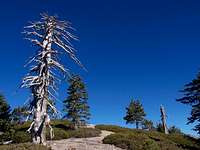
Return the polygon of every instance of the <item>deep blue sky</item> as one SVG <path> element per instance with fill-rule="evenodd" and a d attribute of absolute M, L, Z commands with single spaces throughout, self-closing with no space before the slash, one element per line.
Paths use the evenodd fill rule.
<path fill-rule="evenodd" d="M 81 70 L 75 65 L 70 63 L 71 67 L 73 71 L 82 75 L 87 85 L 89 93 L 89 100 L 92 116 L 91 123 L 107 123 L 111 124 L 126 125 L 122 118 L 125 114 L 125 108 L 128 104 L 131 98 L 140 99 L 147 114 L 147 118 L 152 120 L 158 123 L 160 114 L 159 109 L 160 104 L 164 105 L 166 109 L 168 117 L 167 121 L 169 125 L 175 125 L 181 128 L 185 133 L 196 134 L 191 130 L 192 126 L 185 125 L 191 108 L 175 101 L 180 95 L 179 90 L 183 88 L 183 85 L 194 78 L 199 68 L 200 60 L 200 1 L 196 0 L 150 0 L 142 0 L 138 1 L 132 0 L 117 1 L 117 0 L 84 1 L 70 0 L 18 0 L 14 1 L 8 0 L 1 2 L 0 9 L 0 22 L 1 26 L 0 31 L 1 38 L 0 43 L 0 91 L 5 95 L 12 107 L 23 104 L 26 100 L 29 93 L 25 90 L 17 90 L 22 78 L 29 69 L 23 67 L 28 58 L 34 53 L 35 49 L 31 47 L 29 42 L 23 39 L 22 31 L 27 22 L 33 20 L 38 20 L 40 12 L 47 12 L 50 14 L 57 14 L 61 19 L 65 19 L 71 21 L 77 30 L 75 34 L 79 36 L 80 41 L 74 43 L 75 47 L 78 51 L 77 55 L 88 70 L 88 73 Z M 66 96 L 66 90 L 67 86 L 64 81 L 61 86 L 59 98 L 61 102 Z M 58 106 L 60 110 L 62 109 L 59 101 Z"/>

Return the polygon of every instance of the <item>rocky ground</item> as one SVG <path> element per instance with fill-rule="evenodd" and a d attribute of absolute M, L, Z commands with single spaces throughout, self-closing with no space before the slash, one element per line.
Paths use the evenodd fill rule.
<path fill-rule="evenodd" d="M 100 136 L 101 137 L 84 138 L 73 138 L 62 140 L 54 141 L 50 141 L 49 140 L 48 145 L 50 145 L 53 150 L 123 150 L 112 145 L 107 144 L 103 144 L 102 141 L 104 138 L 105 137 L 113 133 L 113 132 L 103 130 Z"/>

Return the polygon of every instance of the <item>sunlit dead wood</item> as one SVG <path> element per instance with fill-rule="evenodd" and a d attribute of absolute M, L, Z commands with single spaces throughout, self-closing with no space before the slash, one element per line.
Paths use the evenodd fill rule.
<path fill-rule="evenodd" d="M 161 118 L 162 124 L 164 131 L 165 134 L 169 134 L 169 133 L 166 122 L 166 114 L 163 106 L 161 104 L 160 108 L 161 114 Z"/>
<path fill-rule="evenodd" d="M 35 56 L 31 58 L 27 65 L 31 66 L 28 74 L 23 78 L 22 87 L 31 89 L 32 96 L 29 102 L 30 107 L 30 116 L 33 116 L 33 121 L 28 131 L 31 133 L 33 142 L 35 143 L 46 144 L 46 127 L 50 127 L 50 135 L 53 139 L 53 130 L 50 124 L 50 118 L 47 112 L 47 107 L 51 108 L 57 114 L 57 109 L 50 101 L 56 100 L 54 95 L 58 89 L 57 85 L 60 81 L 60 71 L 64 75 L 70 75 L 69 70 L 62 65 L 59 61 L 59 55 L 63 54 L 62 51 L 67 54 L 73 60 L 79 65 L 83 68 L 83 66 L 80 62 L 75 55 L 75 51 L 70 42 L 71 39 L 78 39 L 68 31 L 73 29 L 70 23 L 65 21 L 60 21 L 54 16 L 49 16 L 46 14 L 42 14 L 41 21 L 31 22 L 29 26 L 24 27 L 25 31 L 23 32 L 26 36 L 24 38 L 32 42 L 32 44 L 37 46 L 38 50 Z"/>

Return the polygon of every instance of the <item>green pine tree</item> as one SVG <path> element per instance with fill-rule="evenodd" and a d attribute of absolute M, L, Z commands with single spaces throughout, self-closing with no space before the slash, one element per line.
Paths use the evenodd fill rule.
<path fill-rule="evenodd" d="M 142 124 L 142 129 L 149 130 L 149 131 L 154 129 L 154 126 L 152 121 L 150 120 L 144 119 L 141 124 Z"/>
<path fill-rule="evenodd" d="M 20 123 L 24 122 L 29 114 L 28 110 L 29 109 L 25 106 L 21 107 L 17 107 L 13 109 L 11 119 L 12 117 L 12 122 L 16 123 Z"/>
<path fill-rule="evenodd" d="M 157 123 L 156 128 L 157 131 L 163 133 L 164 133 L 164 129 L 162 123 L 158 122 L 160 123 Z"/>
<path fill-rule="evenodd" d="M 135 123 L 136 125 L 137 130 L 139 128 L 139 124 L 144 120 L 144 118 L 146 115 L 143 108 L 141 103 L 139 103 L 141 102 L 137 100 L 135 101 L 131 100 L 130 104 L 129 105 L 126 109 L 127 110 L 126 115 L 124 118 L 125 121 L 126 119 L 126 123 L 133 124 Z"/>
<path fill-rule="evenodd" d="M 9 105 L 6 101 L 5 97 L 2 95 L 0 95 L 0 131 L 4 131 L 3 132 L 7 131 L 10 125 L 11 109 Z"/>
<path fill-rule="evenodd" d="M 200 72 L 199 72 L 196 78 L 191 81 L 190 83 L 186 84 L 184 90 L 181 91 L 185 94 L 184 95 L 182 98 L 176 100 L 184 104 L 186 104 L 190 106 L 192 107 L 190 108 L 192 108 L 190 117 L 188 119 L 188 124 L 192 123 L 196 123 L 196 125 L 194 129 L 194 130 L 198 132 L 199 135 L 200 133 Z"/>
<path fill-rule="evenodd" d="M 75 75 L 77 76 L 73 76 L 70 80 L 69 78 L 69 85 L 68 92 L 67 92 L 69 96 L 68 97 L 65 101 L 64 99 L 64 110 L 66 113 L 67 114 L 63 117 L 68 119 L 73 122 L 73 126 L 76 130 L 80 125 L 84 125 L 90 117 L 89 108 L 87 101 L 88 99 L 88 95 L 86 90 L 85 85 L 79 76 Z"/>
<path fill-rule="evenodd" d="M 171 126 L 169 129 L 169 133 L 172 134 L 182 134 L 181 128 L 180 130 L 179 128 L 175 126 Z"/>

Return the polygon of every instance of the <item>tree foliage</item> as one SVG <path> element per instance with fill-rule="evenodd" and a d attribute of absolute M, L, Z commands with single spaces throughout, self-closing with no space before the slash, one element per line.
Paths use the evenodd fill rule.
<path fill-rule="evenodd" d="M 90 117 L 89 108 L 87 100 L 88 100 L 88 96 L 84 82 L 81 80 L 80 76 L 75 75 L 75 76 L 68 80 L 69 84 L 69 87 L 67 92 L 68 94 L 68 96 L 66 100 L 64 100 L 64 110 L 66 113 L 67 114 L 63 117 L 66 118 L 67 118 L 72 121 L 73 124 L 76 129 L 80 124 L 85 124 Z"/>
<path fill-rule="evenodd" d="M 183 90 L 182 91 L 184 94 L 184 96 L 176 100 L 184 104 L 190 105 L 191 107 L 192 108 L 190 117 L 188 117 L 188 124 L 195 123 L 196 123 L 194 130 L 198 132 L 199 135 L 200 133 L 200 73 L 198 73 L 197 77 L 187 84 L 185 86 Z"/>
<path fill-rule="evenodd" d="M 164 133 L 164 129 L 162 123 L 158 123 L 156 126 L 156 130 L 159 132 L 160 132 Z"/>
<path fill-rule="evenodd" d="M 179 129 L 179 128 L 175 126 L 171 126 L 169 129 L 169 133 L 172 134 L 176 133 L 177 134 L 182 134 L 181 129 Z"/>
<path fill-rule="evenodd" d="M 127 113 L 126 111 L 126 117 L 125 115 L 124 120 L 126 120 L 127 125 L 128 123 L 131 124 L 135 123 L 136 125 L 137 130 L 139 128 L 139 124 L 144 120 L 144 118 L 146 115 L 144 111 L 143 107 L 139 100 L 135 100 L 134 102 L 132 99 L 129 105 L 126 109 Z"/>
<path fill-rule="evenodd" d="M 0 95 L 0 131 L 4 131 L 3 132 L 7 130 L 8 130 L 8 129 L 10 125 L 10 123 L 11 109 L 5 98 L 3 95 Z"/>
<path fill-rule="evenodd" d="M 12 117 L 12 122 L 17 123 L 23 123 L 26 119 L 29 114 L 28 109 L 26 106 L 20 107 L 21 106 L 14 108 L 12 112 L 12 116 L 11 119 Z"/>
<path fill-rule="evenodd" d="M 150 120 L 144 119 L 141 124 L 142 124 L 142 129 L 150 130 L 154 129 L 154 126 L 152 121 Z"/>

